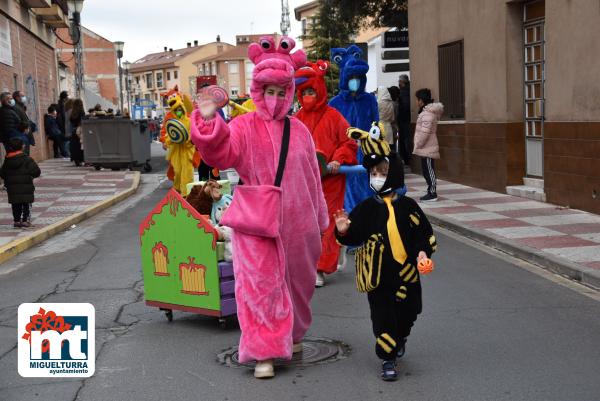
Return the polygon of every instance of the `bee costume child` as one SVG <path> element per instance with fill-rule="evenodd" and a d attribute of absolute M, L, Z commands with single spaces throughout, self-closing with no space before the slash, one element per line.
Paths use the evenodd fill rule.
<path fill-rule="evenodd" d="M 356 282 L 359 292 L 367 292 L 375 341 L 376 355 L 383 360 L 382 379 L 394 381 L 397 377 L 395 366 L 396 358 L 403 355 L 406 340 L 416 319 L 422 308 L 420 276 L 417 267 L 418 259 L 430 256 L 436 249 L 436 240 L 428 219 L 413 199 L 395 194 L 395 190 L 404 186 L 403 162 L 396 154 L 391 152 L 378 124 L 374 124 L 369 133 L 355 128 L 348 129 L 348 135 L 355 139 L 361 139 L 361 147 L 364 154 L 363 165 L 369 170 L 371 187 L 377 193 L 356 206 L 348 216 L 341 210 L 336 217 L 336 238 L 342 245 L 362 247 L 356 252 Z M 388 170 L 385 178 L 375 176 L 382 170 Z"/>

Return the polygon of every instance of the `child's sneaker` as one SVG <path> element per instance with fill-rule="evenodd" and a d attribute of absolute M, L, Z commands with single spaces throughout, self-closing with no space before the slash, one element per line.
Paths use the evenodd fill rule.
<path fill-rule="evenodd" d="M 389 361 L 383 361 L 382 366 L 381 376 L 382 380 L 387 381 L 395 381 L 397 380 L 397 376 L 396 365 L 395 360 L 391 360 Z"/>
<path fill-rule="evenodd" d="M 397 358 L 402 358 L 405 354 L 405 344 L 402 344 L 402 345 L 398 347 L 397 354 Z"/>
<path fill-rule="evenodd" d="M 424 202 L 436 202 L 438 199 L 437 194 L 432 194 L 428 193 L 419 199 Z"/>

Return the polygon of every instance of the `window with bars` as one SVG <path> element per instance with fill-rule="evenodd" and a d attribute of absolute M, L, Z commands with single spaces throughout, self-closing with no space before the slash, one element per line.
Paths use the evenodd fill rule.
<path fill-rule="evenodd" d="M 465 119 L 465 113 L 464 76 L 464 63 L 463 40 L 455 42 L 449 43 L 438 47 L 439 94 L 440 102 L 444 104 L 445 115 L 451 119 Z"/>
<path fill-rule="evenodd" d="M 524 78 L 526 135 L 532 137 L 541 137 L 543 133 L 542 128 L 544 113 L 544 22 L 543 20 L 532 23 L 526 23 L 524 28 L 525 64 Z"/>

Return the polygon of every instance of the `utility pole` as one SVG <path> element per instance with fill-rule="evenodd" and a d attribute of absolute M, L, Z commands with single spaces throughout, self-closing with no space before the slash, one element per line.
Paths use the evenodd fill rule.
<path fill-rule="evenodd" d="M 289 5 L 287 0 L 282 0 L 281 3 L 282 10 L 281 21 L 280 27 L 282 35 L 287 36 L 290 31 L 290 22 L 289 9 Z"/>

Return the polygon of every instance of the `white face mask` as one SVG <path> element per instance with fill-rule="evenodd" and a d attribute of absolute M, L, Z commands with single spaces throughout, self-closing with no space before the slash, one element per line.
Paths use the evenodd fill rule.
<path fill-rule="evenodd" d="M 26 96 L 22 96 L 21 99 L 21 101 L 23 104 L 27 102 L 27 100 Z"/>
<path fill-rule="evenodd" d="M 10 107 L 11 106 L 14 107 L 16 103 L 14 99 L 10 99 L 8 103 Z"/>
<path fill-rule="evenodd" d="M 383 187 L 386 181 L 386 178 L 377 177 L 371 176 L 370 179 L 370 186 L 377 192 L 379 192 Z"/>

